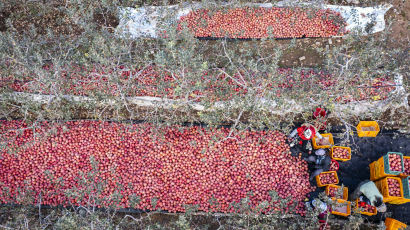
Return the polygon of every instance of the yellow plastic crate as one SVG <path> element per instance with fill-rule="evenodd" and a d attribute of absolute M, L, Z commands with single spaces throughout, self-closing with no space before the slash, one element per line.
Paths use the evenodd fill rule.
<path fill-rule="evenodd" d="M 332 198 L 332 201 L 337 203 L 334 205 L 336 206 L 342 204 L 347 206 L 346 209 L 346 213 L 340 212 L 335 210 L 336 208 L 335 206 L 334 208 L 332 203 L 332 208 L 331 212 L 332 214 L 346 217 L 350 215 L 351 213 L 351 203 L 352 202 L 341 199 L 338 199 Z"/>
<path fill-rule="evenodd" d="M 349 161 L 351 158 L 351 148 L 349 147 L 337 146 L 333 146 L 331 149 L 330 154 L 331 158 L 335 160 L 342 161 Z M 334 157 L 333 155 L 333 151 L 336 147 L 337 148 L 347 149 L 349 153 L 349 155 L 347 159 L 339 158 Z"/>
<path fill-rule="evenodd" d="M 330 185 L 328 184 L 322 184 L 320 180 L 319 176 L 325 174 L 334 174 L 335 179 L 336 177 L 336 182 L 331 184 L 338 184 L 339 182 L 338 175 L 337 177 L 337 172 L 335 171 L 325 171 L 327 172 L 323 172 L 316 176 L 315 179 L 316 177 L 317 186 L 319 187 L 323 187 L 327 185 Z"/>
<path fill-rule="evenodd" d="M 392 204 L 402 204 L 410 202 L 409 185 L 410 184 L 408 178 L 401 178 L 401 180 L 403 188 L 403 198 L 400 198 L 396 200 L 389 202 Z"/>
<path fill-rule="evenodd" d="M 395 205 L 404 204 L 410 202 L 410 199 L 407 199 L 403 197 L 404 198 L 400 198 L 389 202 L 391 204 L 397 204 Z"/>
<path fill-rule="evenodd" d="M 376 206 L 373 213 L 369 212 L 361 211 L 358 212 L 362 214 L 365 215 L 370 216 L 377 215 L 377 211 Z M 356 199 L 355 204 L 356 202 L 356 209 L 354 210 L 358 211 L 359 207 L 359 199 Z"/>
<path fill-rule="evenodd" d="M 395 176 L 397 175 L 386 174 L 385 172 L 383 158 L 381 158 L 374 162 L 374 179 L 377 180 L 390 176 Z"/>
<path fill-rule="evenodd" d="M 331 184 L 330 185 L 326 185 L 325 191 L 326 195 L 328 195 L 329 197 L 330 192 L 330 188 L 333 188 L 340 189 L 341 187 L 342 186 Z M 346 200 L 348 199 L 348 189 L 347 187 L 343 187 L 343 198 L 341 199 Z"/>
<path fill-rule="evenodd" d="M 370 172 L 370 179 L 371 181 L 375 181 L 377 180 L 376 177 L 375 166 L 376 162 L 373 162 L 369 164 Z"/>
<path fill-rule="evenodd" d="M 403 186 L 400 178 L 398 177 L 388 177 L 384 178 L 375 182 L 376 185 L 379 190 L 383 196 L 383 201 L 386 203 L 390 203 L 397 200 L 403 199 Z M 398 181 L 400 186 L 400 196 L 390 196 L 389 191 L 387 180 L 388 179 L 393 179 Z"/>
<path fill-rule="evenodd" d="M 375 121 L 360 121 L 358 125 L 357 126 L 357 132 L 359 137 L 376 137 L 380 130 L 378 123 Z M 373 130 L 366 130 L 368 129 L 375 129 Z"/>
<path fill-rule="evenodd" d="M 403 230 L 408 227 L 407 226 L 407 225 L 397 220 L 390 218 L 386 218 L 385 222 L 386 228 L 386 230 Z"/>
<path fill-rule="evenodd" d="M 323 138 L 328 137 L 329 139 L 330 145 L 325 145 L 321 146 L 316 143 L 316 137 L 313 137 L 312 140 L 312 144 L 314 149 L 327 148 L 332 148 L 330 147 L 334 145 L 333 135 L 331 133 L 327 133 L 325 134 L 321 134 L 321 135 Z"/>

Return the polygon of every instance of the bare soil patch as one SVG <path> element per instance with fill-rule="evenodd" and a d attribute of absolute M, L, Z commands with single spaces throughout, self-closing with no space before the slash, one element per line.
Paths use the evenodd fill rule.
<path fill-rule="evenodd" d="M 393 2 L 393 6 L 386 14 L 385 19 L 392 22 L 391 27 L 387 29 L 391 32 L 391 33 L 388 45 L 393 48 L 409 48 L 410 36 L 410 27 L 409 23 L 410 19 L 410 1 L 394 0 Z"/>
<path fill-rule="evenodd" d="M 10 11 L 7 11 L 5 10 L 0 12 L 0 32 L 3 32 L 7 30 L 6 21 L 6 20 L 10 15 Z"/>
<path fill-rule="evenodd" d="M 104 27 L 108 29 L 109 32 L 113 33 L 115 28 L 119 25 L 119 19 L 113 14 L 109 12 L 104 12 L 102 13 L 95 13 L 93 18 L 94 22 L 96 22 L 98 26 L 99 24 L 99 29 L 104 28 Z"/>

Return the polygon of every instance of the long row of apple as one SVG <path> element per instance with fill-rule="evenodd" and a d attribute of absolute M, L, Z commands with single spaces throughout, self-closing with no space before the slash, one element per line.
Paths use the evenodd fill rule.
<path fill-rule="evenodd" d="M 331 94 L 336 90 L 337 80 L 332 77 L 332 75 L 322 71 L 306 70 L 299 71 L 288 69 L 279 69 L 277 78 L 270 79 L 266 76 L 255 76 L 245 81 L 239 74 L 229 77 L 225 74 L 220 74 L 216 77 L 212 76 L 208 73 L 204 73 L 200 80 L 195 82 L 191 80 L 188 82 L 190 86 L 197 86 L 197 89 L 178 89 L 177 82 L 185 80 L 177 76 L 164 73 L 153 66 L 144 69 L 128 70 L 114 70 L 101 67 L 95 67 L 89 70 L 78 67 L 74 67 L 68 72 L 62 73 L 59 80 L 54 83 L 47 81 L 43 81 L 39 78 L 34 76 L 28 76 L 24 79 L 14 80 L 13 76 L 5 77 L 0 82 L 0 86 L 18 92 L 27 92 L 43 94 L 51 94 L 56 93 L 70 95 L 107 95 L 144 96 L 165 97 L 174 99 L 185 98 L 188 91 L 189 93 L 189 98 L 199 101 L 203 98 L 214 101 L 223 101 L 231 99 L 235 95 L 245 95 L 248 91 L 244 85 L 254 88 L 259 89 L 260 93 L 268 91 L 274 92 L 278 97 L 282 96 L 283 90 L 298 90 L 302 85 L 305 87 L 315 85 L 326 94 Z M 362 87 L 356 89 L 357 94 L 339 96 L 334 100 L 344 102 L 367 100 L 382 100 L 388 97 L 389 93 L 395 89 L 394 83 L 387 77 L 380 77 L 368 82 L 350 82 L 349 85 L 353 87 Z M 262 89 L 260 85 L 267 85 Z M 50 67 L 45 67 L 51 70 Z"/>
<path fill-rule="evenodd" d="M 41 202 L 46 205 L 85 205 L 89 197 L 70 197 L 64 192 L 70 189 L 81 192 L 88 187 L 99 198 L 107 197 L 119 188 L 121 196 L 120 206 L 149 210 L 160 209 L 172 212 L 185 211 L 185 205 L 198 205 L 200 211 L 232 212 L 236 210 L 230 205 L 248 196 L 253 207 L 263 201 L 270 199 L 269 191 L 276 191 L 281 199 L 291 196 L 297 213 L 304 214 L 303 200 L 314 188 L 309 184 L 307 164 L 299 158 L 290 156 L 290 150 L 283 133 L 271 131 L 248 131 L 228 137 L 231 130 L 225 128 L 213 129 L 198 127 L 172 127 L 162 128 L 149 124 L 128 124 L 97 121 L 79 121 L 59 123 L 41 123 L 34 130 L 21 121 L 0 121 L 1 141 L 11 153 L 2 148 L 0 162 L 0 182 L 3 189 L 0 193 L 0 202 L 19 203 L 18 196 L 25 188 L 34 192 L 34 202 L 40 202 L 39 194 L 41 193 Z M 87 175 L 94 171 L 90 158 L 98 162 L 98 174 L 85 185 L 76 179 L 81 175 Z M 270 210 L 292 211 L 290 207 L 281 207 L 277 202 L 266 207 L 265 211 Z M 101 194 L 93 190 L 93 182 L 102 184 Z M 136 206 L 132 206 L 131 198 L 138 198 L 139 202 Z M 103 206 L 110 205 L 107 201 L 99 204 Z M 60 183 L 55 182 L 60 179 Z"/>

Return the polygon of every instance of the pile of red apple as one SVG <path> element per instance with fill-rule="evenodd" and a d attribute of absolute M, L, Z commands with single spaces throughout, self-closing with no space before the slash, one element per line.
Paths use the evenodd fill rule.
<path fill-rule="evenodd" d="M 363 212 L 374 213 L 376 212 L 376 207 L 375 207 L 364 202 L 359 202 L 359 208 L 360 206 L 363 210 Z"/>
<path fill-rule="evenodd" d="M 410 158 L 403 158 L 404 162 L 403 161 L 404 165 L 404 172 L 406 175 L 410 175 Z"/>
<path fill-rule="evenodd" d="M 392 196 L 401 197 L 401 192 L 400 183 L 398 179 L 387 178 L 388 187 L 389 195 Z"/>
<path fill-rule="evenodd" d="M 398 154 L 389 154 L 388 156 L 389 162 L 389 166 L 391 171 L 396 171 L 401 172 L 403 171 L 402 164 L 402 159 L 400 155 Z"/>
<path fill-rule="evenodd" d="M 82 173 L 86 174 L 92 171 L 91 156 L 98 162 L 98 173 L 95 182 L 105 181 L 101 197 L 109 195 L 119 188 L 122 197 L 120 205 L 129 208 L 131 196 L 140 197 L 140 202 L 135 208 L 153 210 L 152 200 L 157 199 L 156 208 L 173 212 L 186 210 L 184 205 L 198 205 L 199 210 L 207 211 L 230 212 L 234 211 L 230 204 L 249 196 L 253 206 L 263 201 L 270 200 L 269 191 L 276 191 L 281 198 L 290 196 L 297 205 L 296 213 L 304 214 L 303 200 L 314 188 L 309 184 L 307 163 L 299 158 L 290 156 L 290 148 L 285 142 L 286 135 L 275 131 L 245 131 L 227 138 L 230 130 L 225 128 L 213 129 L 198 127 L 159 127 L 148 124 L 127 124 L 96 121 L 78 121 L 59 123 L 41 123 L 35 129 L 35 136 L 31 127 L 21 121 L 0 121 L 1 144 L 5 144 L 12 152 L 6 153 L 5 149 L 0 149 L 0 183 L 4 189 L 0 191 L 0 203 L 18 203 L 17 197 L 19 189 L 27 188 L 35 192 L 35 202 L 39 202 L 39 195 L 41 191 L 41 202 L 45 205 L 54 205 L 85 204 L 86 200 L 74 200 L 65 196 L 66 189 L 75 188 L 80 191 L 84 186 L 75 179 Z M 58 186 L 54 183 L 56 178 L 62 178 L 63 182 Z M 266 210 L 278 210 L 279 206 L 274 205 Z M 6 187 L 10 193 L 4 193 Z"/>
<path fill-rule="evenodd" d="M 234 8 L 212 12 L 206 9 L 192 11 L 187 15 L 180 18 L 178 30 L 182 30 L 184 23 L 188 29 L 194 33 L 195 37 L 209 37 L 220 38 L 224 37 L 245 39 L 254 38 L 265 38 L 269 37 L 271 31 L 273 38 L 291 38 L 314 37 L 325 37 L 340 36 L 346 33 L 345 28 L 346 24 L 340 13 L 327 9 L 314 9 L 288 8 L 279 8 L 275 7 L 271 8 L 247 8 Z"/>
<path fill-rule="evenodd" d="M 333 149 L 333 153 L 332 153 L 334 158 L 345 159 L 349 159 L 350 156 L 349 151 L 348 149 L 335 147 Z"/>
<path fill-rule="evenodd" d="M 327 172 L 319 174 L 319 180 L 321 184 L 336 184 L 337 182 L 337 180 L 334 173 L 330 173 Z"/>

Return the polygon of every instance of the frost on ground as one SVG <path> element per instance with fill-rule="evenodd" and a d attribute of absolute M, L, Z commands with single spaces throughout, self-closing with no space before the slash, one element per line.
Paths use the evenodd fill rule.
<path fill-rule="evenodd" d="M 356 7 L 346 6 L 330 5 L 326 5 L 326 7 L 333 10 L 341 13 L 342 17 L 346 20 L 347 24 L 346 29 L 350 31 L 358 30 L 357 31 L 359 34 L 366 35 L 379 32 L 384 30 L 385 26 L 384 16 L 387 11 L 393 6 L 389 4 L 390 5 L 382 5 L 374 7 Z"/>
<path fill-rule="evenodd" d="M 127 7 L 120 9 L 120 22 L 117 28 L 117 34 L 122 35 L 128 35 L 132 38 L 147 37 L 156 38 L 157 36 L 158 24 L 159 20 L 164 18 L 171 13 L 174 20 L 179 18 L 184 15 L 188 14 L 191 10 L 201 8 L 201 4 L 197 3 L 196 4 L 161 6 L 152 6 L 136 8 Z M 356 31 L 360 34 L 365 35 L 382 31 L 385 27 L 384 14 L 393 6 L 389 4 L 372 7 L 357 7 L 349 6 L 327 5 L 318 5 L 322 8 L 328 8 L 335 11 L 340 12 L 342 16 L 348 24 L 346 29 L 350 31 Z M 269 8 L 270 7 L 283 7 L 291 5 L 286 1 L 282 1 L 275 4 L 249 4 L 249 5 Z M 319 6 L 307 3 L 299 3 L 305 6 L 317 7 Z M 227 5 L 233 5 L 228 3 L 227 3 Z"/>

